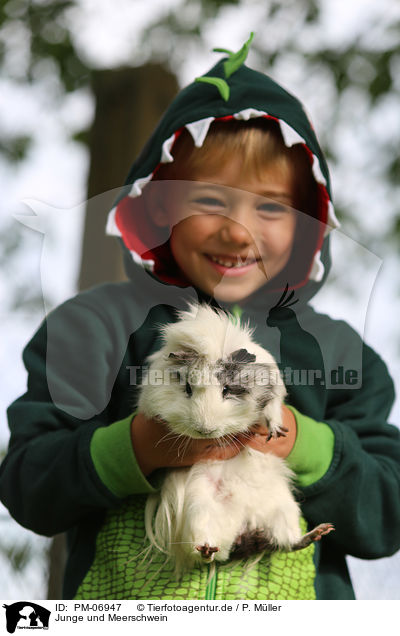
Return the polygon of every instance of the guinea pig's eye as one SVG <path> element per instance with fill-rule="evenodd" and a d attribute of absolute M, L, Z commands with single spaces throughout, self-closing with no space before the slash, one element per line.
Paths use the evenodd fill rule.
<path fill-rule="evenodd" d="M 227 397 L 229 395 L 230 391 L 230 390 L 229 386 L 225 385 L 222 390 L 222 394 L 223 398 Z"/>
<path fill-rule="evenodd" d="M 185 389 L 186 393 L 188 397 L 191 397 L 193 392 L 190 384 L 188 383 L 190 382 L 186 382 Z"/>

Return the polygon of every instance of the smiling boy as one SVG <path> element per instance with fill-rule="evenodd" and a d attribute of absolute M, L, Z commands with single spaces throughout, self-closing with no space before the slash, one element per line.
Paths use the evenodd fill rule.
<path fill-rule="evenodd" d="M 355 598 L 345 560 L 347 553 L 367 559 L 391 555 L 400 547 L 400 446 L 399 431 L 386 422 L 393 400 L 393 384 L 382 361 L 347 324 L 316 313 L 308 303 L 325 281 L 330 268 L 329 233 L 337 224 L 332 208 L 328 170 L 313 130 L 299 101 L 269 78 L 242 65 L 243 55 L 236 54 L 234 67 L 225 60 L 180 93 L 165 114 L 139 158 L 134 163 L 116 207 L 111 211 L 107 230 L 120 238 L 130 282 L 99 286 L 75 297 L 50 314 L 25 350 L 24 358 L 29 374 L 27 393 L 9 407 L 11 438 L 8 454 L 1 467 L 0 498 L 23 526 L 45 535 L 68 531 L 69 549 L 64 591 L 65 598 L 166 599 L 348 599 Z M 255 340 L 272 352 L 282 368 L 320 381 L 287 383 L 288 399 L 283 411 L 288 436 L 266 442 L 266 431 L 255 425 L 250 446 L 285 457 L 295 473 L 305 529 L 327 519 L 337 530 L 318 543 L 296 553 L 266 552 L 251 569 L 239 559 L 219 566 L 211 579 L 207 568 L 197 568 L 176 581 L 172 567 L 161 553 L 145 558 L 143 513 L 147 495 L 156 491 L 167 467 L 189 465 L 204 459 L 227 459 L 241 450 L 235 445 L 220 448 L 208 440 L 195 440 L 181 458 L 166 437 L 163 423 L 136 413 L 129 370 L 141 368 L 149 354 L 159 348 L 159 325 L 177 320 L 177 310 L 196 299 L 225 309 L 252 326 Z M 327 380 L 338 365 L 356 372 L 357 384 L 329 386 Z"/>

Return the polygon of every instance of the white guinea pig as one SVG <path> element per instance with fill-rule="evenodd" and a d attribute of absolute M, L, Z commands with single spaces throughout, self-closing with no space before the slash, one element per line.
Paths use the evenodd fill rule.
<path fill-rule="evenodd" d="M 251 340 L 252 330 L 240 324 L 224 312 L 205 305 L 191 305 L 188 311 L 179 313 L 179 321 L 162 327 L 163 347 L 148 358 L 148 373 L 140 392 L 138 411 L 150 418 L 159 417 L 167 424 L 172 442 L 183 454 L 187 438 L 216 439 L 220 445 L 234 442 L 237 434 L 247 432 L 251 426 L 265 421 L 273 438 L 283 434 L 281 408 L 286 391 L 277 366 L 271 354 Z M 266 549 L 296 550 L 305 547 L 333 529 L 331 524 L 321 524 L 302 537 L 300 527 L 300 508 L 293 495 L 292 481 L 294 476 L 284 460 L 270 453 L 263 453 L 246 446 L 235 457 L 222 461 L 211 460 L 198 463 L 188 468 L 169 469 L 159 493 L 148 497 L 145 513 L 145 527 L 150 544 L 175 559 L 177 573 L 194 566 L 195 562 L 225 561 L 232 557 L 248 557 L 252 552 Z"/>

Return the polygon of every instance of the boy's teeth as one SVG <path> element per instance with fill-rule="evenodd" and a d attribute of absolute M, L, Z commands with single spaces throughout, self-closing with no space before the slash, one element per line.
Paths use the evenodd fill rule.
<path fill-rule="evenodd" d="M 245 263 L 247 262 L 242 262 L 240 258 L 237 259 L 233 261 L 233 260 L 224 259 L 214 256 L 211 255 L 210 257 L 212 261 L 223 266 L 231 268 L 234 267 L 241 267 L 247 264 Z"/>

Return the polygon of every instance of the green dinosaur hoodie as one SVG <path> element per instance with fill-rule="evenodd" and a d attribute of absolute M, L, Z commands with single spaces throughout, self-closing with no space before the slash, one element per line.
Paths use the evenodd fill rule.
<path fill-rule="evenodd" d="M 9 407 L 10 446 L 0 472 L 0 498 L 21 525 L 48 536 L 67 531 L 68 551 L 64 590 L 64 598 L 259 598 L 349 599 L 354 597 L 345 559 L 346 554 L 366 559 L 391 555 L 400 547 L 400 431 L 386 422 L 394 398 L 393 384 L 381 359 L 346 323 L 315 312 L 308 303 L 327 278 L 330 266 L 329 233 L 337 224 L 332 208 L 328 170 L 313 130 L 300 103 L 273 80 L 242 65 L 228 76 L 222 60 L 205 76 L 225 80 L 230 92 L 222 97 L 216 83 L 194 82 L 178 94 L 133 166 L 108 223 L 108 232 L 119 236 L 130 281 L 103 285 L 77 295 L 49 314 L 24 351 L 24 361 L 29 374 L 27 391 Z M 130 438 L 130 425 L 137 398 L 137 383 L 147 356 L 160 346 L 158 325 L 177 320 L 176 310 L 185 308 L 188 301 L 199 299 L 216 303 L 184 278 L 172 256 L 167 235 L 161 235 L 146 212 L 142 191 L 162 163 L 173 162 L 172 145 L 185 127 L 200 147 L 211 123 L 216 119 L 248 119 L 256 117 L 272 118 L 279 123 L 286 145 L 303 144 L 308 154 L 318 188 L 318 219 L 302 265 L 289 268 L 238 304 L 218 303 L 254 326 L 254 339 L 270 350 L 279 363 L 288 392 L 287 402 L 297 419 L 298 435 L 288 461 L 296 475 L 304 530 L 325 520 L 334 523 L 336 530 L 320 542 L 300 552 L 266 554 L 256 565 L 235 561 L 217 567 L 212 577 L 206 568 L 197 568 L 177 582 L 162 554 L 147 555 L 142 515 L 147 495 L 158 490 L 164 471 L 145 477 L 137 466 Z"/>

